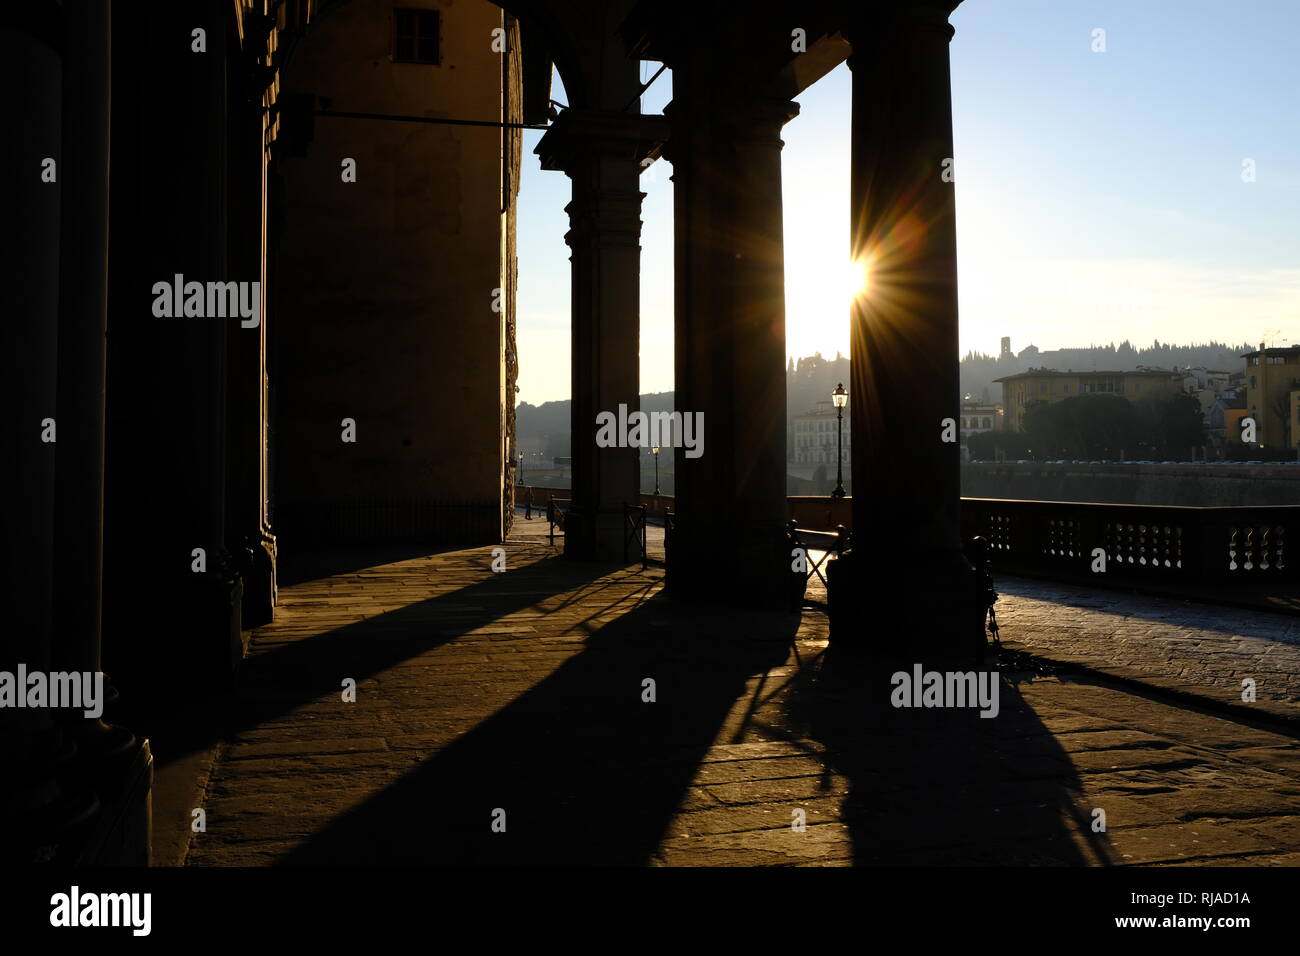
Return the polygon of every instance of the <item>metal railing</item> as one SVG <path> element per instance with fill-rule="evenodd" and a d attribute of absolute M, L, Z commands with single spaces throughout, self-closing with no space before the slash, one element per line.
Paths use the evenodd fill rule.
<path fill-rule="evenodd" d="M 998 569 L 1097 583 L 1117 583 L 1266 588 L 1292 594 L 1300 591 L 1300 506 L 1206 507 L 1107 504 L 964 498 L 962 502 L 962 535 L 965 540 L 979 534 L 988 540 L 990 557 Z"/>
<path fill-rule="evenodd" d="M 1300 609 L 1300 505 L 1208 507 L 1087 503 L 964 497 L 961 501 L 961 534 L 965 542 L 978 535 L 986 539 L 994 571 L 1099 586 L 1135 587 L 1213 601 L 1233 600 L 1234 595 L 1267 595 L 1270 603 Z M 830 531 L 841 525 L 852 528 L 852 499 L 790 496 L 787 515 L 802 529 Z M 637 505 L 624 505 L 628 529 L 625 549 L 629 558 L 634 533 L 638 535 L 646 564 L 646 518 L 657 513 L 664 515 L 666 564 L 671 577 L 675 522 L 673 496 L 643 496 Z M 569 500 L 553 498 L 547 504 L 548 519 L 562 526 L 562 513 Z"/>

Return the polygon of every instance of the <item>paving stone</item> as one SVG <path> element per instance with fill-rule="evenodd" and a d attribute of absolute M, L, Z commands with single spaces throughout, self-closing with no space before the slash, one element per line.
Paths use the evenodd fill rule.
<path fill-rule="evenodd" d="M 661 570 L 599 568 L 562 560 L 544 538 L 545 522 L 519 522 L 508 545 L 510 571 L 494 575 L 488 547 L 445 551 L 283 587 L 275 622 L 255 631 L 204 799 L 210 829 L 189 840 L 189 865 L 598 864 L 675 866 L 1010 865 L 1298 865 L 1300 856 L 1300 746 L 1287 728 L 1196 708 L 1105 680 L 1105 672 L 1230 701 L 1244 675 L 1255 676 L 1269 717 L 1300 706 L 1300 629 L 1287 618 L 1001 578 L 999 614 L 1007 647 L 1090 667 L 1090 673 L 1005 674 L 998 718 L 945 711 L 895 711 L 828 662 L 826 617 L 680 607 L 663 599 Z M 342 702 L 342 677 L 357 680 L 357 702 Z M 656 678 L 656 702 L 641 701 L 642 679 Z M 497 809 L 506 812 L 507 832 L 494 834 L 489 822 Z M 796 807 L 807 812 L 806 832 L 790 828 Z M 1106 832 L 1091 831 L 1096 807 L 1106 810 Z"/>
<path fill-rule="evenodd" d="M 1189 602 L 1088 589 L 1066 585 L 999 577 L 998 619 L 1006 646 L 1064 662 L 1080 663 L 1100 671 L 1207 698 L 1221 703 L 1245 706 L 1300 722 L 1300 617 L 1194 604 Z M 1254 705 L 1242 703 L 1242 680 L 1248 677 L 1256 681 Z"/>

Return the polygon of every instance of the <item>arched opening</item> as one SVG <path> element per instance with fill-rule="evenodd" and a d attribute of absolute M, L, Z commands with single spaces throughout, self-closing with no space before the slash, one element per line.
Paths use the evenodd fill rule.
<path fill-rule="evenodd" d="M 1227 423 L 1251 412 L 1248 355 L 1261 346 L 1294 346 L 1300 307 L 1300 275 L 1294 267 L 1294 223 L 1300 214 L 1294 132 L 1275 120 L 1289 110 L 1297 73 L 1288 46 L 1290 12 L 1263 4 L 1250 15 L 1226 18 L 1212 5 L 1179 6 L 1176 17 L 1157 4 L 1106 8 L 1078 2 L 1047 5 L 962 4 L 953 14 L 952 75 L 961 313 L 961 387 L 966 415 L 981 418 L 962 438 L 977 466 L 963 472 L 966 495 L 1135 503 L 1136 472 L 1114 472 L 1115 478 L 1027 479 L 1034 462 L 1077 464 L 1251 457 L 1252 448 Z M 1143 502 L 1190 505 L 1216 504 L 1170 480 L 1144 488 Z M 1286 416 L 1275 408 L 1268 445 L 1281 437 Z M 1011 463 L 997 478 L 994 464 Z"/>
<path fill-rule="evenodd" d="M 832 395 L 837 386 L 849 384 L 850 307 L 853 297 L 864 292 L 868 279 L 863 264 L 850 261 L 850 135 L 845 118 L 850 111 L 851 73 L 843 63 L 799 95 L 800 115 L 784 128 L 782 152 L 786 279 L 787 413 L 787 489 L 791 496 L 829 496 L 839 486 L 852 495 L 852 428 L 848 405 L 838 410 Z"/>
<path fill-rule="evenodd" d="M 554 171 L 544 170 L 534 152 L 542 132 L 525 129 L 519 205 L 520 234 L 519 325 L 520 371 L 517 424 L 517 447 L 523 454 L 523 485 L 539 489 L 561 491 L 572 489 L 571 391 L 571 280 L 568 249 L 554 238 L 569 229 L 569 184 Z M 645 166 L 638 181 L 641 190 L 639 371 L 641 411 L 671 411 L 674 403 L 673 200 L 671 166 L 660 159 Z M 656 457 L 651 446 L 638 450 L 640 491 L 651 496 L 657 486 L 666 497 L 673 494 L 673 466 L 671 448 Z M 660 113 L 671 97 L 671 71 L 654 61 L 640 61 L 640 81 L 647 88 L 638 101 L 641 113 Z M 569 105 L 569 95 L 557 70 L 553 77 L 552 95 L 557 105 Z"/>

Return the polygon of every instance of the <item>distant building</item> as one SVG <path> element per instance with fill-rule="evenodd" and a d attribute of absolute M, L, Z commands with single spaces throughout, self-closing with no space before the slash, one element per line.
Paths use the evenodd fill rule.
<path fill-rule="evenodd" d="M 1234 374 L 1227 371 L 1214 370 L 1203 367 L 1190 368 L 1183 369 L 1184 379 L 1184 389 L 1190 393 L 1207 389 L 1217 395 L 1221 395 L 1228 386 Z"/>
<path fill-rule="evenodd" d="M 1295 412 L 1297 397 L 1300 392 L 1300 346 L 1281 348 L 1265 348 L 1262 343 L 1260 349 L 1242 356 L 1246 362 L 1246 406 L 1250 416 L 1256 421 L 1257 444 L 1262 447 L 1300 447 L 1300 427 L 1297 423 Z"/>
<path fill-rule="evenodd" d="M 964 446 L 969 435 L 1001 429 L 1002 407 L 994 403 L 980 402 L 967 399 L 961 403 L 960 430 L 961 442 Z"/>
<path fill-rule="evenodd" d="M 837 464 L 837 412 L 831 401 L 819 401 L 813 410 L 790 418 L 793 435 L 793 462 L 799 464 Z M 851 432 L 849 408 L 845 407 L 841 431 L 843 460 L 847 464 L 851 458 Z"/>
<path fill-rule="evenodd" d="M 1033 404 L 1057 402 L 1083 394 L 1118 394 L 1133 402 L 1154 395 L 1182 392 L 1183 388 L 1183 372 L 1148 368 L 1140 368 L 1133 371 L 1099 371 L 1081 372 L 1035 369 L 994 380 L 1003 385 L 1003 405 L 1005 409 L 1005 429 L 1014 432 L 1023 432 L 1025 411 Z"/>
<path fill-rule="evenodd" d="M 1003 336 L 1000 341 L 1001 344 L 999 360 L 1009 360 L 1013 357 L 1011 347 L 1011 339 L 1007 336 Z"/>
<path fill-rule="evenodd" d="M 1227 442 L 1240 440 L 1240 419 L 1246 415 L 1244 395 L 1228 390 L 1224 395 L 1216 399 L 1206 412 L 1206 432 L 1211 445 L 1217 450 L 1221 450 Z"/>
<path fill-rule="evenodd" d="M 984 401 L 974 401 L 968 397 L 961 404 L 959 423 L 961 457 L 963 461 L 970 461 L 968 442 L 968 436 L 1002 429 L 1003 409 L 998 405 Z"/>

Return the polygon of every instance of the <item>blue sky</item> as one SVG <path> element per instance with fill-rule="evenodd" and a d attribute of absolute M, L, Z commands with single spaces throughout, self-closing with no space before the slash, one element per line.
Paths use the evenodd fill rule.
<path fill-rule="evenodd" d="M 1300 30 L 1300 4 L 1291 0 L 1124 0 L 966 0 L 953 15 L 952 63 L 962 349 L 996 352 L 1000 335 L 1010 335 L 1017 351 L 1032 342 L 1043 349 L 1123 340 L 1300 342 L 1300 59 L 1293 47 Z M 848 349 L 848 304 L 842 281 L 847 258 L 850 76 L 843 66 L 800 95 L 801 115 L 785 128 L 784 162 L 788 351 L 795 356 Z M 563 239 L 570 183 L 562 173 L 540 171 L 531 150 L 541 133 L 530 132 L 520 193 L 520 399 L 534 403 L 568 397 L 569 264 Z M 644 177 L 641 345 L 642 392 L 672 388 L 672 168 L 659 162 Z M 643 100 L 644 112 L 659 112 L 671 96 L 671 72 L 664 72 Z M 1105 53 L 1092 52 L 1096 28 L 1105 29 Z M 1242 182 L 1244 160 L 1254 161 L 1255 182 Z"/>

